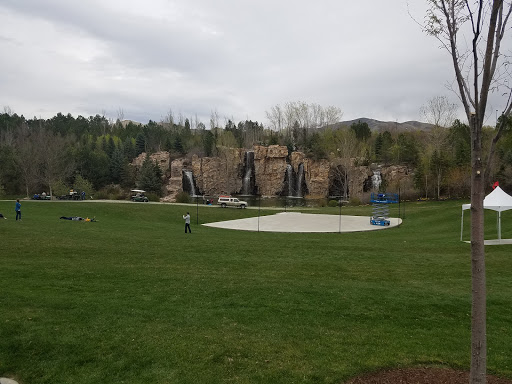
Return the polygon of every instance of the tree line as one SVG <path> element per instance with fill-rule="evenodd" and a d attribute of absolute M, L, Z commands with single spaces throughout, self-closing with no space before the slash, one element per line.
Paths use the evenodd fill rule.
<path fill-rule="evenodd" d="M 287 105 L 289 117 L 294 115 L 289 111 L 296 107 L 296 118 L 301 112 L 303 118 L 277 127 L 271 122 L 267 128 L 255 121 L 247 120 L 236 123 L 228 118 L 221 124 L 216 113 L 212 112 L 208 128 L 196 118 L 173 119 L 171 113 L 161 122 L 150 121 L 146 124 L 118 120 L 114 122 L 100 115 L 87 117 L 58 114 L 50 119 L 27 119 L 14 113 L 0 113 L 0 192 L 8 195 L 23 194 L 27 196 L 44 191 L 55 195 L 73 187 L 91 193 L 116 184 L 125 189 L 138 187 L 160 195 L 162 187 L 162 174 L 159 166 L 146 158 L 138 174 L 130 164 L 141 153 L 149 154 L 164 150 L 169 152 L 173 158 L 195 155 L 202 156 L 221 156 L 226 148 L 250 148 L 254 145 L 268 145 L 277 144 L 287 146 L 290 152 L 298 150 L 315 159 L 326 159 L 343 165 L 342 169 L 348 173 L 351 167 L 376 163 L 384 165 L 405 165 L 414 171 L 414 188 L 417 195 L 427 198 L 470 196 L 470 133 L 468 125 L 457 120 L 448 127 L 433 124 L 432 129 L 425 131 L 402 131 L 398 130 L 371 131 L 367 123 L 359 121 L 348 126 L 341 126 L 332 119 L 308 120 L 303 116 L 322 116 L 322 107 L 297 103 Z M 512 135 L 506 135 L 498 146 L 498 159 L 494 167 L 494 174 L 506 190 L 512 186 Z M 494 128 L 486 127 L 483 135 L 491 136 Z M 342 115 L 327 107 L 333 117 Z M 279 108 L 272 107 L 273 114 Z"/>

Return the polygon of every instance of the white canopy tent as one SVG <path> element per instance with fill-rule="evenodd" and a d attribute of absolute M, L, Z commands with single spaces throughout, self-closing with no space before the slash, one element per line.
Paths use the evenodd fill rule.
<path fill-rule="evenodd" d="M 501 212 L 512 209 L 512 197 L 505 192 L 498 186 L 490 193 L 486 196 L 483 203 L 484 209 L 488 209 L 492 210 L 497 211 L 497 224 L 498 240 L 497 242 L 493 240 L 484 242 L 487 244 L 512 244 L 512 239 L 501 239 Z M 471 208 L 471 204 L 462 204 L 461 229 L 461 241 L 463 241 L 463 225 L 464 211 Z"/>

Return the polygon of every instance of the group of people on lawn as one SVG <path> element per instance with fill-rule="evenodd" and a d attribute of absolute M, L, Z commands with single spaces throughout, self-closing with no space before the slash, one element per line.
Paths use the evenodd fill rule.
<path fill-rule="evenodd" d="M 87 217 L 87 218 L 80 217 L 76 216 L 62 216 L 59 218 L 65 220 L 80 221 L 91 222 L 95 222 L 96 220 L 95 218 L 91 219 Z M 185 216 L 184 214 L 183 217 L 184 221 L 185 219 L 185 233 L 191 233 L 190 222 L 190 215 L 188 211 Z M 21 222 L 21 204 L 18 198 L 15 205 L 16 221 L 20 220 Z M 0 214 L 0 218 L 6 219 L 6 218 L 1 212 Z"/>

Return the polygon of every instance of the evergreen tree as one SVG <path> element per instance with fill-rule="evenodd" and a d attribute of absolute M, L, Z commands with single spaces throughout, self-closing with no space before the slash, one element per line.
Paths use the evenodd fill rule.
<path fill-rule="evenodd" d="M 174 151 L 179 154 L 181 155 L 184 154 L 184 149 L 181 136 L 180 134 L 176 135 L 173 146 Z"/>
<path fill-rule="evenodd" d="M 110 174 L 111 182 L 115 184 L 119 184 L 121 182 L 124 163 L 124 156 L 122 152 L 119 148 L 115 148 L 112 154 L 110 161 Z"/>
<path fill-rule="evenodd" d="M 361 141 L 365 141 L 369 139 L 371 136 L 371 131 L 367 123 L 365 122 L 358 121 L 357 123 L 353 123 L 351 124 L 351 128 L 354 132 L 356 136 L 357 139 Z"/>
<path fill-rule="evenodd" d="M 127 137 L 124 142 L 123 144 L 123 148 L 124 156 L 127 161 L 127 162 L 131 162 L 136 156 L 136 151 L 131 137 Z"/>
<path fill-rule="evenodd" d="M 144 152 L 146 152 L 146 139 L 144 135 L 145 134 L 139 133 L 136 138 L 135 149 L 135 156 L 137 156 Z"/>
<path fill-rule="evenodd" d="M 155 193 L 159 196 L 161 194 L 162 180 L 162 172 L 160 168 L 156 162 L 152 162 L 148 154 L 146 156 L 142 165 L 139 173 L 138 184 L 139 188 L 143 189 L 147 191 Z"/>
<path fill-rule="evenodd" d="M 116 148 L 114 141 L 112 136 L 109 136 L 108 141 L 107 139 L 106 149 L 105 151 L 110 158 L 111 158 Z"/>
<path fill-rule="evenodd" d="M 207 157 L 211 156 L 213 152 L 214 138 L 214 137 L 211 131 L 203 130 L 202 135 L 202 141 L 204 153 Z"/>

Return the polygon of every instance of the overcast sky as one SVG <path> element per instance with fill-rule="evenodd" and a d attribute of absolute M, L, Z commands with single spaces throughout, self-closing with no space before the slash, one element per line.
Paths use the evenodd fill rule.
<path fill-rule="evenodd" d="M 420 115 L 419 108 L 434 96 L 446 96 L 455 104 L 459 100 L 445 86 L 454 79 L 450 58 L 435 39 L 426 36 L 408 14 L 406 0 L 372 0 L 360 1 L 338 0 L 118 0 L 0 0 L 0 107 L 9 106 L 11 110 L 28 118 L 36 117 L 49 118 L 59 112 L 87 116 L 104 113 L 108 117 L 116 119 L 122 109 L 125 118 L 147 123 L 149 119 L 160 122 L 171 108 L 175 116 L 180 113 L 187 117 L 196 116 L 208 126 L 209 115 L 215 110 L 221 118 L 233 118 L 236 122 L 250 118 L 267 124 L 265 112 L 275 105 L 295 101 L 340 107 L 344 120 L 366 117 L 386 121 L 424 120 Z M 411 0 L 411 13 L 421 21 L 425 13 L 425 1 Z"/>

